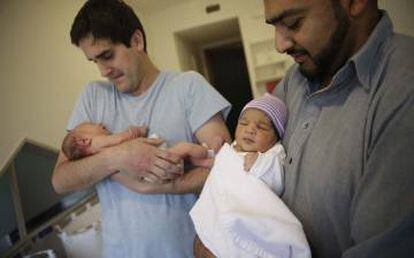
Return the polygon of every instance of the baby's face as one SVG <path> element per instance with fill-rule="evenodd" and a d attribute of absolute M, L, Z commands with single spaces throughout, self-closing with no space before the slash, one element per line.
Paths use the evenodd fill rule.
<path fill-rule="evenodd" d="M 238 148 L 242 151 L 249 152 L 265 152 L 273 146 L 278 140 L 276 134 L 274 130 L 271 121 L 267 117 L 263 111 L 252 108 L 248 108 L 243 114 L 240 118 L 236 130 L 235 137 L 237 144 Z"/>
<path fill-rule="evenodd" d="M 101 124 L 87 123 L 83 123 L 81 124 L 75 128 L 75 132 L 83 135 L 92 136 L 101 135 L 105 135 L 109 134 L 108 130 Z"/>

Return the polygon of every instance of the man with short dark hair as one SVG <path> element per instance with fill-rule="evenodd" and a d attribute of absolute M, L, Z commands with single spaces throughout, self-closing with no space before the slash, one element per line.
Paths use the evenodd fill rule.
<path fill-rule="evenodd" d="M 230 137 L 224 122 L 230 108 L 229 103 L 196 72 L 179 73 L 160 71 L 153 65 L 146 52 L 146 43 L 144 29 L 138 18 L 130 7 L 120 0 L 90 0 L 85 3 L 74 20 L 71 31 L 71 41 L 82 50 L 87 59 L 96 63 L 103 77 L 107 78 L 110 82 L 93 82 L 88 84 L 79 99 L 67 126 L 69 131 L 84 122 L 101 123 L 110 131 L 115 133 L 124 131 L 128 126 L 147 126 L 150 135 L 155 133 L 170 146 L 180 142 L 200 142 L 213 146 L 217 138 L 229 141 Z M 167 149 L 159 148 L 160 140 L 142 139 L 133 139 L 105 149 L 93 155 L 77 160 L 70 160 L 61 151 L 51 180 L 56 191 L 60 193 L 84 188 L 96 185 L 102 210 L 103 232 L 103 257 L 192 257 L 192 245 L 195 234 L 188 212 L 196 200 L 196 192 L 200 191 L 208 172 L 205 168 L 196 168 L 181 175 L 181 157 Z"/>
<path fill-rule="evenodd" d="M 378 9 L 377 0 L 287 0 L 264 0 L 266 22 L 274 26 L 276 35 L 276 47 L 279 52 L 289 54 L 296 62 L 277 87 L 276 94 L 286 103 L 288 110 L 288 122 L 283 143 L 287 150 L 284 201 L 302 223 L 311 246 L 313 257 L 414 257 L 414 109 L 413 105 L 414 99 L 414 40 L 410 37 L 394 33 L 388 13 Z"/>

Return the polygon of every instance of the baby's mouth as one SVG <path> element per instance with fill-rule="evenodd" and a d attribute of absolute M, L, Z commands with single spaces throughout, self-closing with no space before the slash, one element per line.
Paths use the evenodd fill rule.
<path fill-rule="evenodd" d="M 243 141 L 248 144 L 253 144 L 254 142 L 254 140 L 250 138 L 246 137 L 245 138 L 244 136 Z"/>

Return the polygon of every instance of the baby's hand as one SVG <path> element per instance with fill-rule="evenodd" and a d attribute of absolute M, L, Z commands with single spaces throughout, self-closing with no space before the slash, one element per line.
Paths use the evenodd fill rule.
<path fill-rule="evenodd" d="M 207 155 L 209 153 L 208 149 L 203 146 L 197 144 L 184 142 L 180 142 L 170 148 L 169 151 L 181 157 L 181 159 L 186 160 L 191 162 L 191 164 L 198 167 L 211 168 L 211 167 L 213 163 L 213 159 Z"/>
<path fill-rule="evenodd" d="M 246 154 L 244 158 L 244 169 L 247 173 L 250 170 L 254 163 L 257 159 L 259 154 L 258 152 L 250 152 Z"/>
<path fill-rule="evenodd" d="M 146 137 L 148 132 L 148 128 L 145 126 L 130 126 L 128 129 L 132 136 L 132 138 L 145 137 Z"/>

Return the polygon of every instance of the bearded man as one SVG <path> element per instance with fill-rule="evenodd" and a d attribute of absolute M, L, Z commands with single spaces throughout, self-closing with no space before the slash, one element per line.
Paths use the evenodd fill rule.
<path fill-rule="evenodd" d="M 288 121 L 283 143 L 287 152 L 285 167 L 285 191 L 281 198 L 302 223 L 311 247 L 313 257 L 414 257 L 414 148 L 414 84 L 414 38 L 395 33 L 387 12 L 378 9 L 377 0 L 264 0 L 266 22 L 274 26 L 277 52 L 290 54 L 295 62 L 274 93 L 285 102 L 288 109 Z"/>

